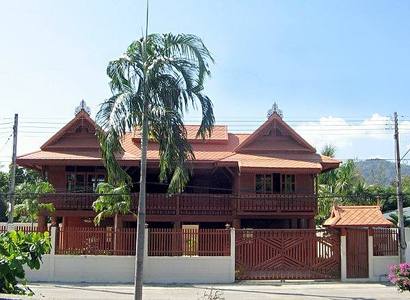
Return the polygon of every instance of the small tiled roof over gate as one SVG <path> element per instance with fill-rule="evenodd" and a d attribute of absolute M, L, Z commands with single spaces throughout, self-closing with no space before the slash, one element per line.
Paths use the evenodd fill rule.
<path fill-rule="evenodd" d="M 381 211 L 380 206 L 375 205 L 373 206 L 346 206 L 334 205 L 332 209 L 331 216 L 324 222 L 323 226 L 336 227 L 389 227 L 394 225 L 384 217 Z"/>

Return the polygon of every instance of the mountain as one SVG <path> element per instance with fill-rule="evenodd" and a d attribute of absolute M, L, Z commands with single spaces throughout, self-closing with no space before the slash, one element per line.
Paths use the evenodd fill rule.
<path fill-rule="evenodd" d="M 367 160 L 356 161 L 355 163 L 361 175 L 363 176 L 366 183 L 371 184 L 389 185 L 393 182 L 396 175 L 395 164 L 394 162 L 381 159 L 369 159 Z M 402 176 L 410 176 L 410 165 L 404 164 L 402 162 L 401 168 Z"/>

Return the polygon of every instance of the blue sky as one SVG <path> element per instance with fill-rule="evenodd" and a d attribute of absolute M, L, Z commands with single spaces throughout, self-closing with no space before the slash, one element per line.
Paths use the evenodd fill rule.
<path fill-rule="evenodd" d="M 264 120 L 267 111 L 276 99 L 284 113 L 285 119 L 319 149 L 327 142 L 336 144 L 339 158 L 393 157 L 393 135 L 382 134 L 389 117 L 397 109 L 402 120 L 402 152 L 410 145 L 410 109 L 408 105 L 410 69 L 410 1 L 239 1 L 179 1 L 150 0 L 150 32 L 192 33 L 200 36 L 214 55 L 216 63 L 212 68 L 213 76 L 207 82 L 206 91 L 213 100 L 218 123 L 228 123 L 234 131 L 251 130 Z M 0 105 L 0 123 L 7 123 L 15 112 L 19 112 L 21 124 L 18 154 L 35 150 L 66 121 L 72 117 L 76 106 L 83 97 L 95 114 L 101 101 L 109 95 L 105 69 L 108 62 L 121 54 L 132 40 L 140 37 L 145 23 L 145 0 L 121 1 L 5 1 L 0 12 Z M 11 151 L 10 142 L 2 148 L 9 135 L 8 124 L 0 125 L 0 163 L 6 163 Z M 42 125 L 50 128 L 29 128 L 41 121 L 49 123 Z M 199 114 L 191 112 L 186 120 L 195 120 Z"/>

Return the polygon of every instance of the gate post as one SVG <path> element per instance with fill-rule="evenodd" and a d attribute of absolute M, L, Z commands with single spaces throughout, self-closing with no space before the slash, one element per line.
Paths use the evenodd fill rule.
<path fill-rule="evenodd" d="M 49 256 L 49 268 L 48 281 L 53 282 L 55 281 L 55 258 L 57 243 L 57 227 L 55 226 L 51 226 L 50 231 L 51 231 L 50 240 L 51 244 L 51 248 Z"/>
<path fill-rule="evenodd" d="M 234 282 L 235 282 L 235 275 L 236 265 L 235 256 L 236 258 L 235 247 L 236 243 L 235 236 L 235 228 L 231 228 L 230 231 L 230 252 L 231 270 L 231 281 Z"/>
<path fill-rule="evenodd" d="M 372 278 L 374 277 L 373 266 L 373 230 L 374 229 L 370 228 L 368 230 L 368 274 L 369 272 L 368 277 L 370 280 L 374 280 L 376 278 Z"/>
<path fill-rule="evenodd" d="M 340 259 L 341 265 L 341 281 L 346 281 L 347 276 L 347 253 L 346 248 L 347 250 L 346 235 L 346 231 L 343 227 L 340 231 L 340 249 L 341 261 Z"/>

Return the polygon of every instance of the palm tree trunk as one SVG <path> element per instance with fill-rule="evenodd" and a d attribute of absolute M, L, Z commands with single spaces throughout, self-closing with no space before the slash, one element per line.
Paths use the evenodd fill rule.
<path fill-rule="evenodd" d="M 134 300 L 142 300 L 143 278 L 143 267 L 144 251 L 145 229 L 145 223 L 146 211 L 145 207 L 146 201 L 146 170 L 147 158 L 148 130 L 148 120 L 145 114 L 148 105 L 144 105 L 144 111 L 142 128 L 141 137 L 141 152 L 140 175 L 140 184 L 139 199 L 137 223 L 137 234 L 136 255 L 135 278 L 135 283 Z"/>

